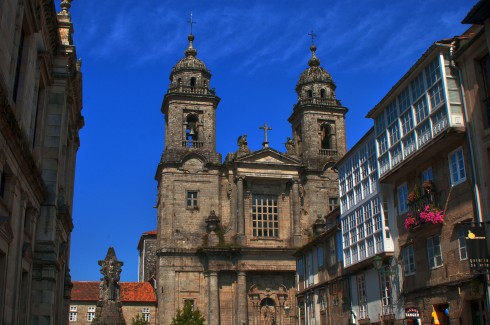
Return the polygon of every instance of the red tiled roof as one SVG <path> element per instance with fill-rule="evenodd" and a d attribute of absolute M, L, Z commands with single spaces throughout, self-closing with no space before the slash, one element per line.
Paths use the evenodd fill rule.
<path fill-rule="evenodd" d="M 156 298 L 154 290 L 150 283 L 146 282 L 120 282 L 121 292 L 121 302 L 156 302 Z M 91 281 L 73 281 L 73 286 L 71 294 L 71 301 L 97 301 L 99 298 L 99 282 Z"/>
<path fill-rule="evenodd" d="M 121 282 L 121 301 L 123 302 L 127 301 L 138 302 L 156 302 L 156 298 L 154 290 L 150 283 L 146 282 Z"/>
<path fill-rule="evenodd" d="M 150 231 L 143 233 L 143 235 L 157 235 L 157 230 L 154 230 Z"/>

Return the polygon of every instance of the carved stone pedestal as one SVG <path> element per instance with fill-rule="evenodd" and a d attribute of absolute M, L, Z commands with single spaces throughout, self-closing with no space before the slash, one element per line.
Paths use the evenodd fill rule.
<path fill-rule="evenodd" d="M 100 301 L 97 304 L 96 313 L 94 318 L 91 324 L 104 325 L 126 325 L 126 323 L 123 316 L 121 303 L 110 300 Z"/>

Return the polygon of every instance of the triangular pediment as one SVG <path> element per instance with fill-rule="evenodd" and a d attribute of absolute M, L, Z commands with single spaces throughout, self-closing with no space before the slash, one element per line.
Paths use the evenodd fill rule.
<path fill-rule="evenodd" d="M 251 153 L 236 159 L 236 162 L 243 163 L 271 164 L 276 165 L 301 165 L 299 160 L 275 150 L 270 148 L 265 148 Z"/>

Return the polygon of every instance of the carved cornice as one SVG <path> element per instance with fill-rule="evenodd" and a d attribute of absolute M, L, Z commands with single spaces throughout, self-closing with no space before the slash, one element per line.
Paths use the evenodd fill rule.
<path fill-rule="evenodd" d="M 42 21 L 43 19 L 42 25 L 46 26 L 48 45 L 47 43 L 47 47 L 53 54 L 57 52 L 58 47 L 60 44 L 60 40 L 58 30 L 58 22 L 56 12 L 53 1 L 49 0 L 42 0 L 40 7 L 42 11 Z"/>

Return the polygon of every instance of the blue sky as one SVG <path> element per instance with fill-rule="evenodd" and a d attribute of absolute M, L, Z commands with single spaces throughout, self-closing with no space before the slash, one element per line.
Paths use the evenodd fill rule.
<path fill-rule="evenodd" d="M 73 217 L 75 226 L 72 236 L 71 257 L 72 280 L 98 280 L 100 276 L 97 261 L 104 258 L 109 246 L 114 246 L 118 258 L 124 262 L 121 281 L 137 281 L 137 243 L 142 233 L 156 228 L 156 183 L 154 177 L 164 144 L 164 117 L 159 110 L 168 85 L 171 68 L 184 55 L 189 31 L 188 21 L 191 10 L 196 22 L 193 29 L 198 56 L 212 72 L 211 87 L 215 87 L 221 102 L 217 111 L 217 149 L 223 155 L 236 150 L 237 136 L 246 133 L 250 149 L 260 149 L 264 133 L 257 128 L 265 122 L 273 128 L 269 133 L 270 146 L 284 152 L 284 141 L 292 132 L 287 120 L 297 99 L 295 85 L 310 56 L 311 38 L 307 35 L 312 29 L 316 34 L 317 55 L 325 69 L 330 72 L 337 86 L 336 96 L 349 110 L 346 119 L 348 147 L 352 147 L 373 124 L 365 116 L 434 41 L 460 34 L 469 27 L 460 22 L 476 1 L 460 0 L 266 0 L 235 0 L 139 1 L 129 0 L 109 1 L 79 0 L 72 3 L 71 12 L 75 30 L 74 38 L 78 55 L 82 60 L 85 127 L 80 131 L 81 145 L 78 153 Z"/>

